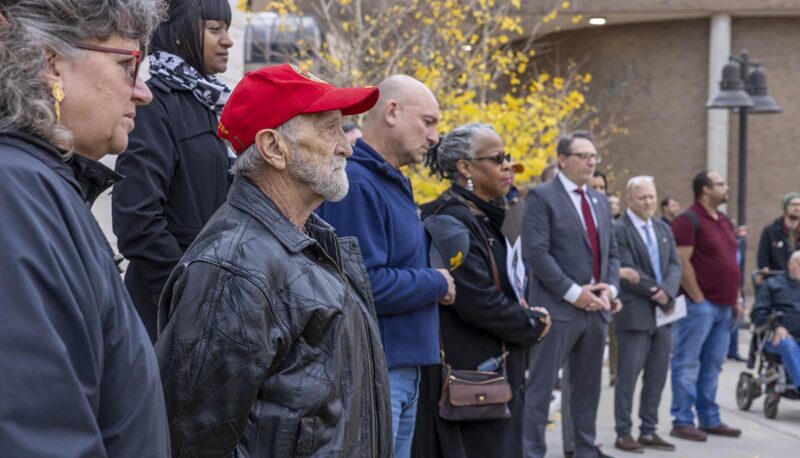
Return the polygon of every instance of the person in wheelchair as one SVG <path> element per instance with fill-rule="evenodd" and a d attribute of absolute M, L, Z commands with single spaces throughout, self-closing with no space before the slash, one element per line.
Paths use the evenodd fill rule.
<path fill-rule="evenodd" d="M 788 261 L 786 274 L 769 277 L 758 289 L 756 301 L 751 314 L 751 320 L 758 327 L 769 324 L 773 332 L 771 340 L 765 343 L 764 352 L 780 355 L 783 364 L 789 377 L 796 386 L 800 383 L 800 334 L 800 250 L 793 252 Z"/>

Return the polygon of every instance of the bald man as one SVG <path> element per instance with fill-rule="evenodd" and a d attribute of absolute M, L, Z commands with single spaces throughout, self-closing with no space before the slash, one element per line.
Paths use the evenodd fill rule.
<path fill-rule="evenodd" d="M 415 423 L 420 374 L 419 366 L 439 363 L 439 339 L 437 303 L 451 304 L 455 297 L 455 286 L 447 270 L 429 268 L 426 238 L 417 211 L 409 181 L 398 169 L 404 165 L 422 162 L 427 150 L 438 142 L 439 107 L 436 98 L 424 84 L 406 75 L 394 75 L 379 83 L 380 99 L 367 115 L 363 125 L 363 137 L 357 141 L 346 169 L 350 185 L 348 195 L 340 202 L 327 202 L 320 207 L 318 214 L 333 226 L 339 236 L 354 236 L 358 239 L 371 282 L 381 333 L 381 337 L 389 369 L 389 380 L 392 402 L 392 420 L 395 457 L 402 458 L 410 456 Z"/>

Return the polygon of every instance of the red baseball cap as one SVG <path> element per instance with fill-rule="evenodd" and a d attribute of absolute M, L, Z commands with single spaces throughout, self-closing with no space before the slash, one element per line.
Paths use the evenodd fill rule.
<path fill-rule="evenodd" d="M 291 64 L 265 67 L 253 72 L 248 72 L 235 88 L 229 98 L 222 112 L 217 132 L 218 137 L 228 140 L 238 155 L 254 143 L 256 134 L 261 130 L 276 128 L 297 115 L 338 110 L 345 116 L 364 113 L 374 106 L 379 97 L 378 87 L 371 86 L 360 88 L 338 88 L 309 73 Z"/>

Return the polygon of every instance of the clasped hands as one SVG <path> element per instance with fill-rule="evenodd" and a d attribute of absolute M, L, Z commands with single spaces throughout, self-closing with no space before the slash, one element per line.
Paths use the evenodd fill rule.
<path fill-rule="evenodd" d="M 614 302 L 609 285 L 605 283 L 597 283 L 581 286 L 581 292 L 574 305 L 578 308 L 585 311 L 597 311 L 604 310 L 611 311 Z"/>

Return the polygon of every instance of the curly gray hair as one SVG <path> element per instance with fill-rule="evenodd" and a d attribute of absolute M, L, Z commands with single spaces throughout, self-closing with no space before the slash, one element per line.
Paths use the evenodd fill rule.
<path fill-rule="evenodd" d="M 469 159 L 474 158 L 475 146 L 474 137 L 482 132 L 486 132 L 497 133 L 493 126 L 483 123 L 467 123 L 456 128 L 446 135 L 440 138 L 440 142 L 429 150 L 426 160 L 426 164 L 431 169 L 431 173 L 447 179 L 454 180 L 458 173 L 456 165 L 459 160 Z"/>
<path fill-rule="evenodd" d="M 3 11 L 7 24 L 0 24 L 0 133 L 22 130 L 36 135 L 55 145 L 69 145 L 73 141 L 71 132 L 57 124 L 53 100 L 49 86 L 44 76 L 48 52 L 64 56 L 74 56 L 80 51 L 74 45 L 93 39 L 104 40 L 118 34 L 124 38 L 139 41 L 144 51 L 154 30 L 164 17 L 166 8 L 163 0 L 19 0 L 4 7 Z"/>

